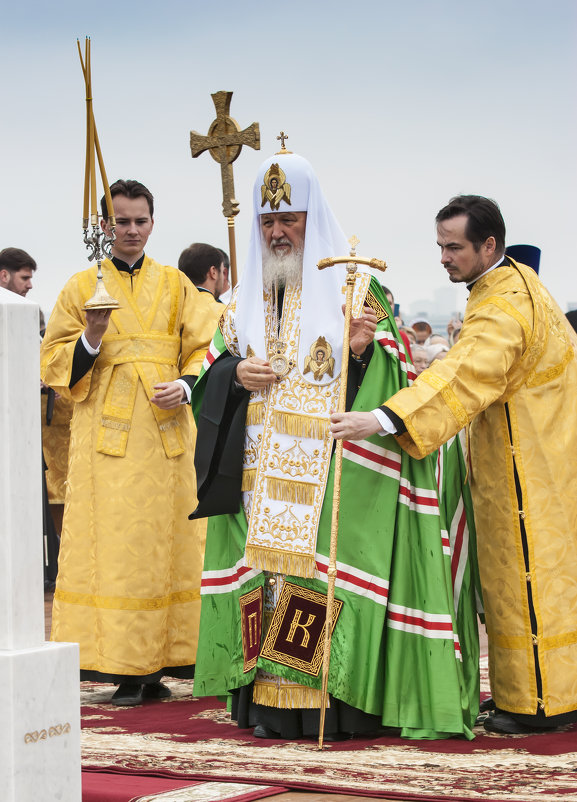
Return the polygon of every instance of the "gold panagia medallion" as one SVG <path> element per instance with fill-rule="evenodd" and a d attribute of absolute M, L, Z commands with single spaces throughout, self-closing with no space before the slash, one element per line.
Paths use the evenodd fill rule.
<path fill-rule="evenodd" d="M 294 362 L 287 357 L 285 353 L 287 349 L 287 344 L 279 340 L 275 340 L 272 344 L 269 351 L 269 359 L 270 365 L 277 377 L 277 381 L 280 381 L 285 378 L 294 366 Z"/>
<path fill-rule="evenodd" d="M 286 182 L 286 176 L 283 170 L 280 168 L 278 163 L 273 163 L 266 172 L 263 179 L 264 183 L 261 187 L 261 194 L 262 200 L 261 207 L 270 202 L 271 211 L 278 211 L 282 199 L 290 206 L 291 185 Z"/>
<path fill-rule="evenodd" d="M 332 379 L 334 372 L 335 359 L 331 356 L 332 348 L 323 336 L 320 336 L 312 345 L 309 351 L 309 355 L 305 358 L 303 374 L 308 372 L 312 372 L 315 381 L 319 381 L 326 372 Z"/>

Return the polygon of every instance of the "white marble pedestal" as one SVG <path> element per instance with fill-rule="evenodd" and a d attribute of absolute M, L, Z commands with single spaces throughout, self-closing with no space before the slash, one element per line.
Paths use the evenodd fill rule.
<path fill-rule="evenodd" d="M 1 799 L 13 802 L 37 802 L 41 800 L 57 800 L 61 802 L 77 802 L 81 799 L 79 693 L 78 645 L 47 643 L 37 648 L 16 650 L 8 652 L 0 651 L 0 686 L 3 690 L 2 715 L 3 725 L 0 729 L 0 777 Z"/>
<path fill-rule="evenodd" d="M 0 712 L 0 797 L 3 802 L 81 802 L 79 669 L 78 645 L 44 643 L 44 628 L 40 410 L 38 306 L 0 287 L 0 686 L 2 693 Z"/>

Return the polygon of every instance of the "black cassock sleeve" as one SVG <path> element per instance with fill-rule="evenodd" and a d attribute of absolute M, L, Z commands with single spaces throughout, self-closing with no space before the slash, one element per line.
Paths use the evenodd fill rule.
<path fill-rule="evenodd" d="M 210 368 L 197 425 L 198 430 L 195 454 L 198 506 L 188 518 L 195 519 L 216 515 L 237 513 L 240 509 L 244 450 L 246 415 L 250 394 L 247 390 L 235 388 L 236 368 L 241 358 L 223 354 Z"/>

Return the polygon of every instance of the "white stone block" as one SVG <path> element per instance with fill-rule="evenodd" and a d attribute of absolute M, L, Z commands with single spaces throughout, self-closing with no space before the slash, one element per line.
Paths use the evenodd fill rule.
<path fill-rule="evenodd" d="M 3 802 L 37 802 L 43 800 L 54 802 L 81 802 L 80 709 L 79 659 L 77 644 L 57 643 L 45 643 L 41 648 L 22 650 L 0 651 L 0 686 L 3 690 L 3 697 L 0 733 L 0 794 Z"/>
<path fill-rule="evenodd" d="M 41 472 L 40 387 L 38 306 L 16 294 L 3 289 L 0 293 L 0 649 L 22 649 L 40 646 L 44 641 L 43 566 Z"/>

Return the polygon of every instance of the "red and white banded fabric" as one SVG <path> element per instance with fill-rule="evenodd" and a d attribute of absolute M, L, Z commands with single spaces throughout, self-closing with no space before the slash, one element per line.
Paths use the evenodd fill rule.
<path fill-rule="evenodd" d="M 375 339 L 387 353 L 399 360 L 401 369 L 407 376 L 410 384 L 416 378 L 416 374 L 414 368 L 407 359 L 404 348 L 404 345 L 395 338 L 392 333 L 386 331 L 376 332 Z"/>

